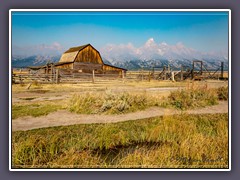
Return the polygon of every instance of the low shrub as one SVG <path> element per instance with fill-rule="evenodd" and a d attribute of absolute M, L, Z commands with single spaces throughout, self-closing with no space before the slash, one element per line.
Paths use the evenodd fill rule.
<path fill-rule="evenodd" d="M 133 94 L 125 93 L 127 92 L 117 94 L 110 91 L 107 91 L 103 94 L 93 94 L 89 93 L 85 94 L 76 94 L 71 97 L 69 104 L 69 110 L 72 112 L 87 114 L 105 113 L 106 114 L 117 114 L 129 112 L 133 112 L 137 110 L 141 110 L 146 108 L 150 106 L 150 102 L 147 97 L 145 93 L 139 94 Z"/>
<path fill-rule="evenodd" d="M 219 87 L 217 90 L 218 99 L 221 100 L 228 100 L 228 87 L 226 86 L 224 87 Z"/>
<path fill-rule="evenodd" d="M 174 107 L 174 108 L 183 110 L 200 107 L 204 107 L 206 106 L 218 104 L 218 97 L 214 90 L 203 88 L 196 88 L 198 89 L 180 90 L 171 92 L 167 99 L 162 103 L 162 106 L 169 107 Z"/>

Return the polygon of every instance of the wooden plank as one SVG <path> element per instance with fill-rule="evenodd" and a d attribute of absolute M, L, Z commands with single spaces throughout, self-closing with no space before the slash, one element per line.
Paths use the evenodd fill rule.
<path fill-rule="evenodd" d="M 94 83 L 95 79 L 95 77 L 94 68 L 92 71 L 92 83 Z"/>
<path fill-rule="evenodd" d="M 56 82 L 58 85 L 59 81 L 59 69 L 56 69 Z"/>

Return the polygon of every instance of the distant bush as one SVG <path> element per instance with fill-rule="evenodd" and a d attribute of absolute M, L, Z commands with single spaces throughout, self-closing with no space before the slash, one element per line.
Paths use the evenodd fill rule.
<path fill-rule="evenodd" d="M 205 87 L 195 87 L 188 89 L 184 89 L 170 92 L 170 96 L 163 98 L 156 96 L 147 95 L 146 93 L 139 93 L 131 94 L 126 92 L 120 93 L 114 93 L 111 91 L 107 91 L 102 94 L 96 94 L 91 93 L 77 94 L 73 95 L 68 105 L 68 109 L 73 112 L 84 114 L 102 114 L 100 113 L 109 114 L 119 114 L 123 113 L 134 112 L 138 110 L 142 110 L 154 106 L 159 106 L 179 109 L 184 110 L 202 107 L 214 105 L 218 104 L 218 100 L 228 100 L 228 87 L 221 87 L 217 89 L 208 89 L 206 85 Z"/>
<path fill-rule="evenodd" d="M 220 100 L 228 100 L 228 87 L 227 86 L 225 87 L 221 87 L 217 89 L 217 93 L 219 101 Z"/>
<path fill-rule="evenodd" d="M 171 92 L 167 99 L 162 103 L 163 106 L 168 107 L 172 107 L 183 110 L 199 107 L 204 107 L 206 106 L 218 104 L 218 97 L 214 90 L 209 89 L 205 88 L 195 88 L 197 89 L 180 90 Z"/>
<path fill-rule="evenodd" d="M 93 94 L 89 93 L 85 94 L 76 94 L 71 97 L 69 104 L 69 110 L 72 112 L 87 114 L 105 113 L 106 114 L 117 114 L 129 112 L 133 112 L 137 110 L 141 110 L 146 108 L 150 106 L 150 102 L 147 97 L 145 93 L 137 94 L 133 94 L 125 93 L 127 92 L 117 94 L 110 91 L 107 91 L 103 94 Z"/>

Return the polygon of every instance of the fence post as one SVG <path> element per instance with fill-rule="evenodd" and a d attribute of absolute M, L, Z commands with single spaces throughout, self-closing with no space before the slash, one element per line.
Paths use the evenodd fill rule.
<path fill-rule="evenodd" d="M 56 84 L 60 83 L 59 82 L 59 69 L 56 69 Z"/>
<path fill-rule="evenodd" d="M 54 75 L 53 68 L 53 64 L 51 64 L 51 76 L 52 84 L 54 81 Z"/>
<path fill-rule="evenodd" d="M 47 63 L 46 68 L 46 73 L 48 76 L 49 72 L 48 74 L 49 68 Z"/>
<path fill-rule="evenodd" d="M 181 65 L 181 81 L 183 81 L 183 65 Z"/>
<path fill-rule="evenodd" d="M 154 68 L 153 66 L 152 73 L 152 78 L 155 79 L 154 75 L 155 71 L 154 73 Z"/>
<path fill-rule="evenodd" d="M 192 69 L 192 79 L 194 79 L 194 62 L 193 60 Z"/>
<path fill-rule="evenodd" d="M 122 70 L 122 77 L 124 80 L 125 77 L 124 70 Z"/>
<path fill-rule="evenodd" d="M 221 77 L 223 80 L 223 74 L 224 70 L 223 72 L 224 66 L 224 62 L 221 62 Z"/>
<path fill-rule="evenodd" d="M 122 70 L 122 82 L 125 83 L 125 72 L 126 71 Z"/>
<path fill-rule="evenodd" d="M 95 73 L 93 68 L 92 73 L 92 83 L 96 82 L 95 81 Z"/>
<path fill-rule="evenodd" d="M 149 83 L 151 79 L 151 74 L 149 70 L 148 79 Z"/>
<path fill-rule="evenodd" d="M 11 72 L 12 83 L 15 83 L 14 76 L 13 69 L 12 67 Z"/>
<path fill-rule="evenodd" d="M 21 75 L 19 75 L 19 78 L 20 84 L 23 84 L 23 80 Z"/>
<path fill-rule="evenodd" d="M 164 80 L 168 79 L 167 78 L 167 71 L 166 73 L 167 69 L 166 71 L 166 66 L 164 66 Z"/>
<path fill-rule="evenodd" d="M 172 71 L 171 75 L 172 73 L 172 81 L 175 81 L 174 76 L 174 72 Z"/>

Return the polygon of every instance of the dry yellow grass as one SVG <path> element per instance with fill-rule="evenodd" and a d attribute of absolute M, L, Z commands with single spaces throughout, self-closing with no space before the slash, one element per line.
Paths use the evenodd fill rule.
<path fill-rule="evenodd" d="M 16 168 L 76 168 L 91 168 L 95 167 L 108 168 L 182 168 L 228 168 L 228 114 L 192 115 L 181 114 L 183 115 L 158 117 L 134 122 L 128 122 L 112 124 L 103 124 L 79 125 L 39 129 L 28 131 L 20 131 L 12 133 L 12 165 Z M 59 101 L 31 101 L 31 98 L 79 93 L 80 94 L 92 92 L 100 95 L 107 90 L 117 93 L 127 92 L 131 94 L 145 93 L 147 97 L 151 95 L 153 100 L 169 94 L 169 89 L 165 91 L 158 91 L 166 88 L 177 88 L 196 89 L 200 87 L 205 87 L 209 89 L 227 85 L 227 82 L 218 81 L 196 82 L 187 81 L 183 82 L 158 81 L 122 82 L 115 81 L 110 83 L 58 84 L 33 84 L 29 90 L 26 89 L 26 85 L 13 85 L 12 88 L 14 98 L 19 97 L 29 98 L 18 103 L 14 103 L 13 106 L 21 104 L 30 107 L 36 103 L 45 111 L 48 107 L 43 105 L 53 105 L 52 111 L 56 110 L 54 105 L 62 104 L 67 106 L 66 99 Z"/>
<path fill-rule="evenodd" d="M 78 125 L 31 130 L 32 131 L 21 131 L 13 133 L 12 145 L 13 159 L 12 164 L 14 168 L 115 168 L 228 168 L 228 114 L 202 115 L 188 115 L 184 114 L 181 116 L 168 116 L 153 118 L 137 121 L 112 124 L 100 124 Z"/>

